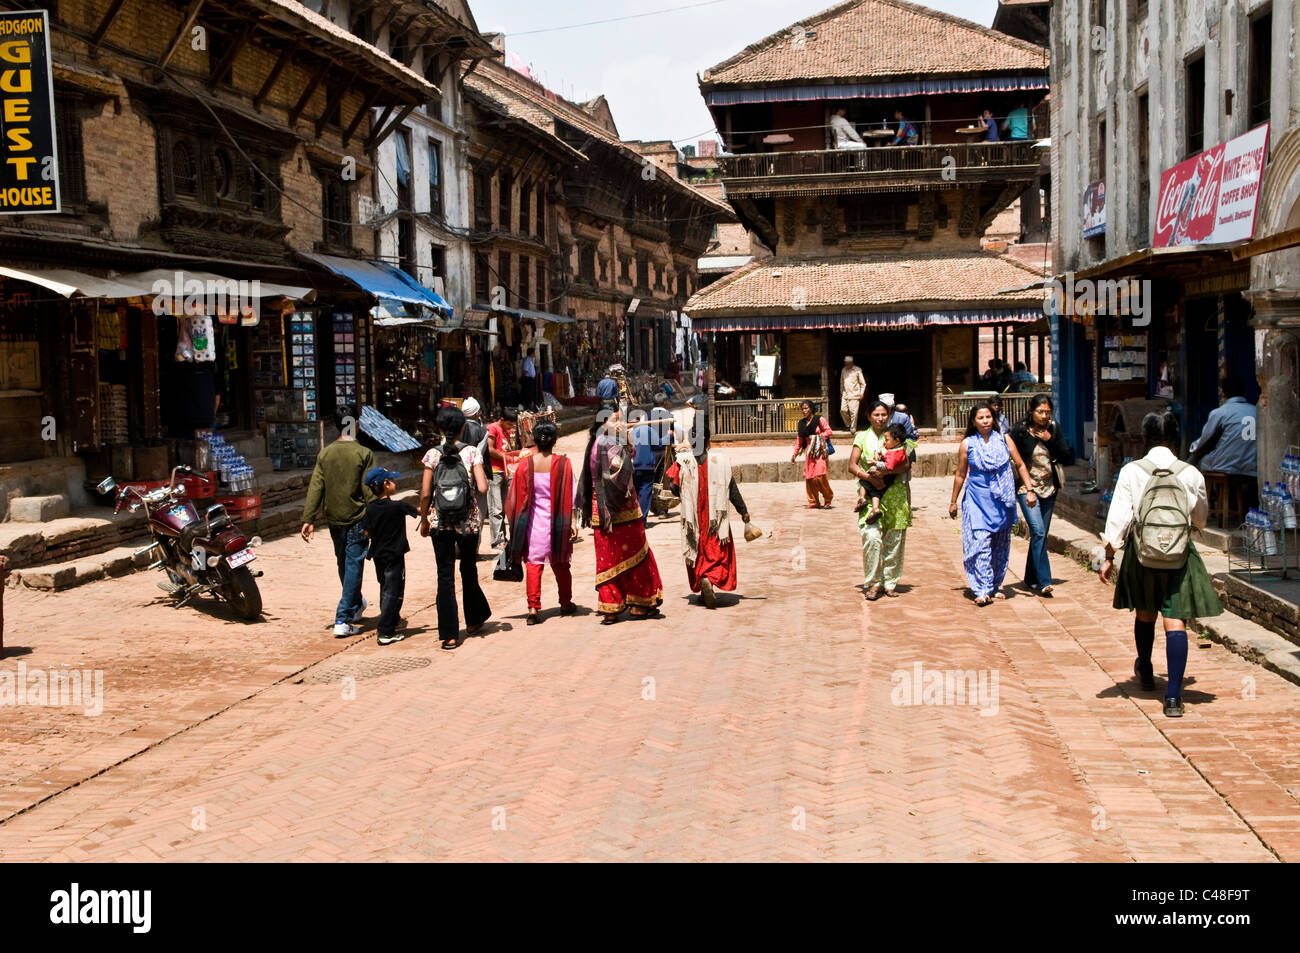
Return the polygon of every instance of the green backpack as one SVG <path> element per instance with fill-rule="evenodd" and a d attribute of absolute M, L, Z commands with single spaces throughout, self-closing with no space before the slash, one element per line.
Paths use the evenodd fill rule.
<path fill-rule="evenodd" d="M 1177 477 L 1189 465 L 1178 460 L 1171 468 L 1163 468 L 1142 459 L 1136 465 L 1150 476 L 1140 498 L 1135 533 L 1136 554 L 1140 564 L 1147 569 L 1180 569 L 1185 565 L 1191 541 L 1191 523 L 1186 489 Z"/>

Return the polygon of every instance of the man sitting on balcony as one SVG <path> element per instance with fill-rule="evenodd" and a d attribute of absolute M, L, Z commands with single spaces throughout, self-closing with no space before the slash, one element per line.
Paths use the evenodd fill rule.
<path fill-rule="evenodd" d="M 829 125 L 834 137 L 834 147 L 838 150 L 860 150 L 868 148 L 853 124 L 846 117 L 846 108 L 842 106 L 836 109 L 830 120 Z"/>
<path fill-rule="evenodd" d="M 976 125 L 981 125 L 985 128 L 984 141 L 995 142 L 999 141 L 998 122 L 994 119 L 990 109 L 983 109 L 981 120 Z"/>
<path fill-rule="evenodd" d="M 897 133 L 892 143 L 894 145 L 917 145 L 919 141 L 919 134 L 915 126 L 905 119 L 901 110 L 896 110 L 894 114 L 895 119 L 899 124 Z"/>

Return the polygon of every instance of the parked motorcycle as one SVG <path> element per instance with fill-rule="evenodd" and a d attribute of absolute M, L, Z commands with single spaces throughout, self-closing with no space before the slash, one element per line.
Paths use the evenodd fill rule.
<path fill-rule="evenodd" d="M 223 504 L 208 507 L 201 518 L 193 502 L 186 498 L 186 485 L 177 483 L 178 475 L 182 473 L 207 483 L 207 479 L 190 467 L 179 466 L 172 470 L 170 483 L 152 490 L 129 484 L 121 487 L 109 476 L 97 486 L 98 493 L 106 496 L 116 492 L 115 514 L 125 508 L 133 512 L 145 507 L 153 543 L 136 552 L 137 556 L 153 552 L 157 558 L 148 568 L 162 568 L 169 578 L 158 586 L 176 598 L 176 607 L 182 606 L 198 594 L 207 593 L 227 601 L 239 617 L 252 620 L 261 614 L 262 601 L 256 580 L 263 573 L 250 570 L 247 564 L 256 558 L 255 549 L 263 543 L 260 537 L 247 538 L 230 518 Z"/>

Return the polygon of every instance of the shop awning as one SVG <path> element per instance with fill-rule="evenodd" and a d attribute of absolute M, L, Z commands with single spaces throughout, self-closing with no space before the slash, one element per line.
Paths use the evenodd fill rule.
<path fill-rule="evenodd" d="M 174 288 L 185 294 L 185 284 L 196 280 L 203 283 L 205 294 L 211 291 L 262 299 L 285 297 L 298 301 L 308 301 L 316 295 L 313 289 L 245 279 L 233 279 L 211 273 L 184 269 L 161 269 L 116 275 L 110 279 L 67 269 L 18 269 L 0 266 L 0 275 L 36 284 L 69 298 L 74 296 L 90 298 L 121 299 L 150 296 L 162 293 L 172 294 Z M 165 291 L 160 291 L 159 281 L 165 283 Z"/>
<path fill-rule="evenodd" d="M 130 276 L 114 279 L 104 278 L 66 269 L 22 269 L 0 266 L 0 276 L 31 283 L 47 289 L 67 298 L 74 296 L 92 298 L 128 298 L 150 293 L 137 283 L 128 280 Z"/>
<path fill-rule="evenodd" d="M 475 311 L 484 311 L 508 316 L 518 320 L 527 319 L 559 324 L 573 324 L 576 319 L 566 316 L 523 308 L 512 308 L 501 306 L 495 306 L 477 303 L 472 306 Z"/>
<path fill-rule="evenodd" d="M 411 305 L 432 310 L 449 318 L 455 310 L 433 290 L 425 287 L 401 270 L 382 261 L 369 261 L 315 253 L 299 252 L 301 256 L 344 278 L 377 299 L 378 304 L 374 312 L 376 323 L 382 327 L 399 324 L 428 323 L 428 319 L 416 313 L 412 314 L 406 306 Z"/>

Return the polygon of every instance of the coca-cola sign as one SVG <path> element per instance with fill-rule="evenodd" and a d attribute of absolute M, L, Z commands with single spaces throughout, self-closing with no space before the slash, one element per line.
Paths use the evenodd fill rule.
<path fill-rule="evenodd" d="M 1253 235 L 1259 191 L 1267 149 L 1269 127 L 1268 123 L 1186 160 L 1162 173 L 1152 243 L 1154 247 L 1197 244 L 1211 244 L 1248 239 Z"/>

